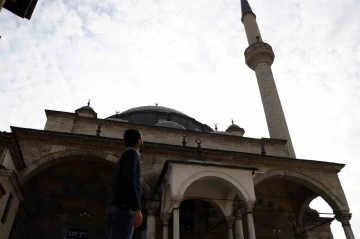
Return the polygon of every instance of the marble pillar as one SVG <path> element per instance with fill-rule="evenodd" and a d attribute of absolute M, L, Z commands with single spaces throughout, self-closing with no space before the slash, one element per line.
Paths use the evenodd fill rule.
<path fill-rule="evenodd" d="M 246 210 L 248 226 L 249 235 L 249 239 L 256 239 L 255 229 L 253 216 L 253 212 L 254 202 L 246 202 Z"/>
<path fill-rule="evenodd" d="M 235 211 L 235 239 L 244 239 L 243 229 L 242 218 L 243 214 L 243 210 L 242 209 Z"/>
<path fill-rule="evenodd" d="M 159 206 L 159 202 L 157 201 L 148 201 L 146 202 L 147 218 L 147 224 L 146 235 L 146 239 L 155 239 L 156 237 L 155 233 L 156 231 L 156 216 L 155 218 L 156 212 Z"/>
<path fill-rule="evenodd" d="M 234 217 L 230 216 L 226 217 L 228 232 L 228 239 L 233 239 L 233 231 Z"/>
<path fill-rule="evenodd" d="M 163 224 L 163 239 L 168 239 L 168 228 L 169 220 L 171 216 L 171 214 L 167 213 L 163 213 L 162 212 L 161 217 Z"/>
<path fill-rule="evenodd" d="M 338 220 L 342 224 L 344 232 L 346 236 L 346 239 L 355 239 L 355 237 L 350 224 L 351 214 L 352 213 L 346 212 L 337 212 L 339 213 L 335 213 L 337 221 Z"/>
<path fill-rule="evenodd" d="M 177 198 L 173 198 L 172 202 L 173 214 L 173 239 L 180 239 L 180 220 L 179 216 L 180 212 L 179 213 L 180 209 L 181 199 Z"/>

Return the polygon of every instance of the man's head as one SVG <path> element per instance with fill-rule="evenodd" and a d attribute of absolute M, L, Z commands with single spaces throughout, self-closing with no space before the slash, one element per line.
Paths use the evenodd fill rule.
<path fill-rule="evenodd" d="M 124 133 L 124 137 L 125 145 L 127 148 L 130 147 L 132 147 L 138 150 L 139 151 L 141 151 L 143 145 L 142 136 L 139 130 L 135 129 L 127 129 Z"/>

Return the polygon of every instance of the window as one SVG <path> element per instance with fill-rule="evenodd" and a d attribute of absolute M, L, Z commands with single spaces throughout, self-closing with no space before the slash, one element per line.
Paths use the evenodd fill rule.
<path fill-rule="evenodd" d="M 79 230 L 69 229 L 67 239 L 87 239 L 88 237 L 88 231 Z"/>
<path fill-rule="evenodd" d="M 13 199 L 13 198 L 12 194 L 10 194 L 6 204 L 5 209 L 1 218 L 1 222 L 4 224 L 5 224 L 9 211 L 10 210 Z"/>

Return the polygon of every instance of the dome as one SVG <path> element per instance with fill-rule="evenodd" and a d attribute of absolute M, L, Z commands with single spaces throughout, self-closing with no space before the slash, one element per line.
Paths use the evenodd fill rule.
<path fill-rule="evenodd" d="M 240 129 L 241 131 L 242 128 L 235 124 L 230 125 L 227 129 L 227 131 L 233 130 L 236 129 L 234 130 L 239 130 Z"/>
<path fill-rule="evenodd" d="M 170 121 L 161 121 L 157 123 L 153 126 L 163 127 L 172 128 L 186 130 L 186 128 L 180 124 L 176 122 Z"/>
<path fill-rule="evenodd" d="M 97 114 L 91 106 L 90 108 L 90 100 L 87 105 L 80 108 L 76 110 L 75 109 L 75 113 L 79 115 L 80 116 L 84 117 L 97 118 Z"/>
<path fill-rule="evenodd" d="M 241 136 L 241 137 L 245 134 L 245 130 L 237 125 L 233 123 L 233 120 L 232 123 L 226 130 L 226 132 L 230 133 L 232 135 L 237 136 Z"/>
<path fill-rule="evenodd" d="M 82 110 L 80 109 L 85 110 L 90 110 L 94 111 L 94 109 L 92 107 L 88 106 L 84 106 L 80 108 L 77 110 Z"/>
<path fill-rule="evenodd" d="M 179 111 L 166 107 L 155 105 L 157 106 L 143 106 L 132 108 L 128 110 L 121 112 L 120 115 L 132 113 L 148 111 L 154 111 L 164 113 L 172 113 L 184 115 L 186 116 L 187 115 Z"/>
<path fill-rule="evenodd" d="M 204 124 L 185 114 L 184 113 L 174 109 L 162 106 L 156 105 L 151 106 L 145 106 L 135 107 L 124 111 L 120 113 L 118 112 L 114 115 L 108 117 L 107 120 L 113 120 L 127 122 L 135 124 L 139 124 L 153 126 L 157 126 L 171 128 L 184 129 L 193 131 L 208 132 L 214 131 L 208 125 Z"/>

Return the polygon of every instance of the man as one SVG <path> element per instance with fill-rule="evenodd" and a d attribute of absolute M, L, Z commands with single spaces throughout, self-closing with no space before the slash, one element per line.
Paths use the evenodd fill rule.
<path fill-rule="evenodd" d="M 141 199 L 140 165 L 139 160 L 140 152 L 142 148 L 143 144 L 141 133 L 136 129 L 127 129 L 124 134 L 124 138 L 126 149 L 122 154 L 115 167 L 113 182 L 113 189 L 109 204 L 107 211 L 107 222 L 110 227 L 110 239 L 131 239 L 134 231 L 134 227 L 139 227 L 142 223 L 142 216 L 140 203 Z"/>

